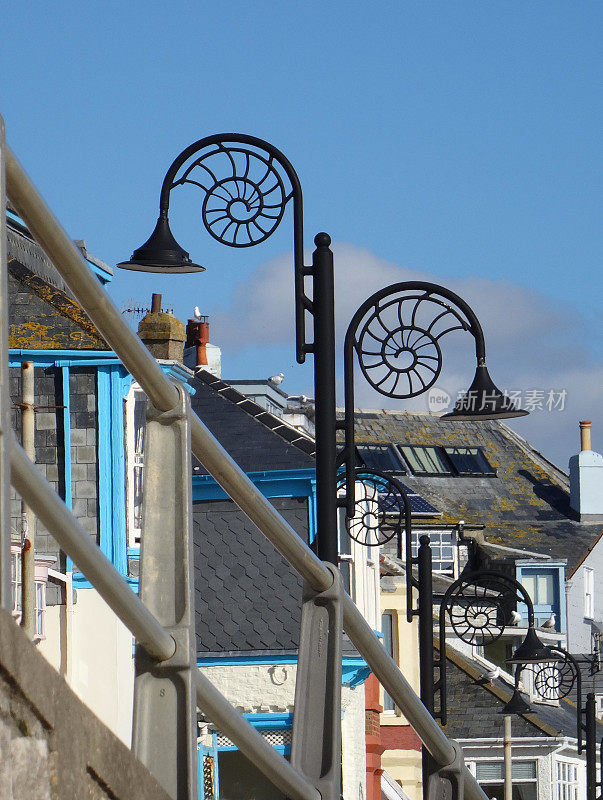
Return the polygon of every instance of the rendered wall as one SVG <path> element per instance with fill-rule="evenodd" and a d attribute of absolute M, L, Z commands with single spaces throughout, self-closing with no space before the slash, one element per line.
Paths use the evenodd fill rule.
<path fill-rule="evenodd" d="M 66 606 L 54 606 L 47 610 L 47 636 L 38 647 L 40 651 L 54 668 L 64 676 L 75 693 L 99 718 L 110 729 L 129 747 L 131 740 L 133 689 L 133 641 L 131 635 L 94 589 L 77 589 L 77 603 L 72 608 L 72 619 L 68 622 Z M 71 636 L 66 636 L 69 625 Z"/>
<path fill-rule="evenodd" d="M 591 636 L 591 622 L 598 622 L 600 626 L 603 619 L 603 591 L 601 587 L 601 579 L 603 575 L 603 540 L 600 540 L 571 577 L 566 582 L 567 622 L 568 650 L 573 653 L 587 654 L 591 652 L 592 647 Z M 584 579 L 584 571 L 586 567 L 594 570 L 593 582 L 594 592 L 594 616 L 592 619 L 584 617 L 585 605 L 584 592 L 585 588 Z"/>

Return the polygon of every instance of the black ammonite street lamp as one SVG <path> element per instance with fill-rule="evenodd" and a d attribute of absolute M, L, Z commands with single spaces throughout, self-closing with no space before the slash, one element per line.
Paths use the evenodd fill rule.
<path fill-rule="evenodd" d="M 595 697 L 594 693 L 588 693 L 584 702 L 582 687 L 582 673 L 578 662 L 574 656 L 559 646 L 555 645 L 550 648 L 560 658 L 556 664 L 532 666 L 534 690 L 543 700 L 558 701 L 567 697 L 575 686 L 576 690 L 576 710 L 577 744 L 578 754 L 583 752 L 583 734 L 585 738 L 586 762 L 586 800 L 597 800 L 597 788 L 601 785 L 597 782 L 596 747 L 596 724 Z M 603 746 L 600 752 L 602 767 L 603 765 Z"/>
<path fill-rule="evenodd" d="M 168 214 L 171 193 L 175 188 L 189 184 L 203 191 L 202 217 L 205 228 L 216 241 L 234 248 L 248 248 L 262 243 L 272 235 L 283 218 L 287 204 L 291 202 L 293 209 L 293 234 L 296 337 L 296 355 L 298 363 L 304 363 L 307 354 L 312 353 L 314 357 L 317 496 L 317 551 L 321 559 L 337 564 L 338 559 L 336 499 L 335 374 L 333 263 L 330 237 L 325 233 L 317 234 L 311 266 L 304 264 L 303 241 L 303 206 L 301 184 L 293 166 L 280 150 L 264 140 L 249 135 L 226 133 L 205 137 L 187 147 L 173 162 L 166 173 L 161 189 L 157 224 L 149 239 L 134 252 L 131 259 L 116 265 L 125 269 L 166 274 L 203 271 L 204 267 L 192 262 L 188 253 L 176 241 L 170 229 Z M 313 340 L 309 342 L 306 335 L 306 314 L 313 319 Z M 311 279 L 312 287 L 311 297 L 306 292 L 306 278 Z"/>

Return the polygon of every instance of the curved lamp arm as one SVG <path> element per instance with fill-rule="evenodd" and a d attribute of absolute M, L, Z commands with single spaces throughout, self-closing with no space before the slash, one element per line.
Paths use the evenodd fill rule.
<path fill-rule="evenodd" d="M 204 226 L 217 241 L 232 247 L 249 247 L 264 241 L 277 229 L 289 201 L 293 200 L 293 233 L 297 362 L 303 363 L 306 355 L 313 347 L 305 341 L 305 311 L 313 312 L 313 306 L 304 289 L 304 276 L 312 274 L 312 268 L 303 264 L 303 208 L 301 184 L 293 167 L 283 153 L 267 141 L 246 134 L 224 133 L 205 137 L 190 145 L 175 158 L 165 175 L 160 192 L 159 217 L 155 231 L 147 242 L 135 252 L 130 262 L 124 262 L 118 266 L 131 269 L 148 269 L 150 257 L 168 254 L 168 260 L 152 270 L 157 272 L 188 271 L 202 268 L 192 264 L 187 253 L 178 245 L 170 231 L 168 217 L 171 190 L 185 184 L 195 185 L 205 192 L 202 211 Z M 180 259 L 186 266 L 176 270 L 169 262 Z"/>
<path fill-rule="evenodd" d="M 577 745 L 578 753 L 581 754 L 583 750 L 583 739 L 582 734 L 587 730 L 582 718 L 585 711 L 583 707 L 582 684 L 582 675 L 580 667 L 575 657 L 567 651 L 559 646 L 555 645 L 551 645 L 550 650 L 563 658 L 563 664 L 558 665 L 558 669 L 562 670 L 561 679 L 554 688 L 557 688 L 557 695 L 554 699 L 560 700 L 569 694 L 575 683 L 577 700 L 576 704 L 577 722 Z M 572 679 L 570 684 L 563 690 L 563 669 L 567 663 L 572 673 Z M 538 679 L 540 670 L 536 670 L 534 674 L 535 685 Z M 550 697 L 544 699 L 553 699 Z"/>
<path fill-rule="evenodd" d="M 439 672 L 437 687 L 440 693 L 440 716 L 442 725 L 446 725 L 447 713 L 447 695 L 446 618 L 447 614 L 456 635 L 463 641 L 470 644 L 495 642 L 503 633 L 507 621 L 499 619 L 504 613 L 509 600 L 513 599 L 526 603 L 528 610 L 528 633 L 524 642 L 537 643 L 545 661 L 547 653 L 550 657 L 552 648 L 545 648 L 537 638 L 534 628 L 535 619 L 533 603 L 529 593 L 516 579 L 499 572 L 487 570 L 468 577 L 462 576 L 449 586 L 442 599 L 439 610 L 439 658 L 436 666 Z M 452 611 L 456 605 L 462 612 L 453 618 Z"/>
<path fill-rule="evenodd" d="M 358 308 L 347 329 L 344 345 L 344 421 L 337 426 L 344 431 L 344 446 L 338 457 L 338 464 L 345 464 L 346 475 L 352 475 L 355 463 L 354 440 L 354 353 L 366 379 L 375 390 L 386 397 L 403 399 L 413 397 L 428 391 L 438 378 L 442 367 L 442 354 L 439 341 L 445 335 L 455 330 L 466 330 L 475 338 L 477 367 L 485 367 L 486 361 L 484 333 L 476 315 L 468 304 L 457 294 L 440 285 L 421 281 L 407 281 L 390 285 L 376 292 Z M 354 484 L 349 480 L 346 484 L 346 507 L 348 515 L 353 514 L 354 498 Z"/>

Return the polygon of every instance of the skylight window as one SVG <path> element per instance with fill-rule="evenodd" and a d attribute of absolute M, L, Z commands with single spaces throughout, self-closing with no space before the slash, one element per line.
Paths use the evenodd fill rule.
<path fill-rule="evenodd" d="M 472 475 L 495 476 L 496 472 L 489 463 L 481 448 L 475 447 L 444 447 L 446 453 L 459 475 Z"/>
<path fill-rule="evenodd" d="M 452 470 L 443 453 L 436 447 L 410 446 L 401 446 L 401 450 L 413 473 L 417 475 L 448 475 L 452 474 Z"/>
<path fill-rule="evenodd" d="M 406 474 L 406 469 L 394 446 L 387 444 L 362 444 L 357 446 L 357 452 L 362 462 L 362 466 L 384 472 L 391 472 L 401 474 Z"/>

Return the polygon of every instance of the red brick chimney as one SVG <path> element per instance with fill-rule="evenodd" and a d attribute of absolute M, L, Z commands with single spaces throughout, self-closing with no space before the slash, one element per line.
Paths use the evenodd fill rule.
<path fill-rule="evenodd" d="M 383 772 L 381 765 L 381 756 L 385 749 L 381 742 L 380 713 L 384 710 L 379 702 L 380 685 L 375 675 L 371 673 L 365 683 L 365 729 L 366 751 L 366 800 L 381 800 L 381 776 Z"/>

